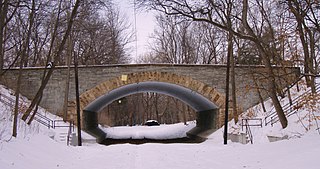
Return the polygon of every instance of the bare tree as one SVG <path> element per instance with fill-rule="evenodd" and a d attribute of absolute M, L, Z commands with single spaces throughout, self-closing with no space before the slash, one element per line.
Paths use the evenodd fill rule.
<path fill-rule="evenodd" d="M 269 30 L 272 36 L 274 34 L 270 18 L 269 11 L 270 8 L 266 8 L 264 1 L 254 1 L 249 5 L 248 0 L 245 0 L 241 3 L 233 1 L 230 3 L 238 3 L 233 7 L 236 7 L 231 15 L 236 20 L 238 20 L 244 30 L 243 32 L 235 27 L 231 27 L 226 24 L 226 10 L 227 4 L 224 0 L 218 1 L 202 1 L 195 3 L 185 0 L 168 0 L 162 1 L 154 0 L 152 1 L 138 0 L 141 5 L 164 13 L 168 15 L 173 15 L 188 18 L 194 21 L 205 22 L 225 31 L 232 33 L 239 38 L 248 40 L 253 42 L 256 46 L 262 59 L 270 78 L 268 78 L 269 94 L 273 102 L 283 128 L 287 127 L 287 120 L 284 114 L 283 110 L 277 97 L 276 85 L 276 81 L 271 62 L 271 59 L 275 57 L 276 53 L 270 43 L 266 43 L 261 33 L 265 30 Z M 254 10 L 260 13 L 255 12 L 255 14 L 251 13 Z"/>
<path fill-rule="evenodd" d="M 75 25 L 74 29 L 76 30 L 73 34 L 74 36 L 73 41 L 76 51 L 80 51 L 77 54 L 80 60 L 80 64 L 85 65 L 92 65 L 111 64 L 126 63 L 130 62 L 127 45 L 132 42 L 133 33 L 131 32 L 130 27 L 131 25 L 125 20 L 125 16 L 122 15 L 116 7 L 112 5 L 99 4 L 93 4 L 89 3 L 81 8 L 79 18 L 75 21 Z"/>
<path fill-rule="evenodd" d="M 4 62 L 4 30 L 7 20 L 6 21 L 8 9 L 9 4 L 8 0 L 1 0 L 0 3 L 1 3 L 0 10 L 0 79 L 1 79 Z"/>
<path fill-rule="evenodd" d="M 7 34 L 8 24 L 15 14 L 19 6 L 20 2 L 19 0 L 18 1 L 0 0 L 0 81 L 3 73 L 4 73 L 3 70 L 5 63 L 5 53 Z M 12 6 L 12 8 L 9 7 Z"/>
<path fill-rule="evenodd" d="M 157 18 L 157 23 L 158 27 L 155 31 L 153 37 L 153 42 L 151 46 L 153 53 L 157 58 L 157 62 L 166 63 L 188 63 L 193 64 L 198 62 L 198 59 L 195 54 L 195 45 L 192 40 L 193 39 L 191 22 L 184 20 L 179 19 L 178 17 L 172 16 L 167 16 L 159 15 L 155 18 Z"/>
<path fill-rule="evenodd" d="M 23 120 L 26 120 L 30 114 L 32 110 L 40 98 L 41 98 L 43 91 L 47 84 L 54 70 L 60 56 L 63 50 L 64 46 L 71 31 L 72 26 L 74 19 L 75 18 L 77 14 L 77 10 L 80 5 L 80 0 L 77 0 L 75 3 L 74 7 L 71 14 L 67 27 L 65 34 L 61 43 L 59 46 L 58 50 L 55 52 L 54 57 L 53 64 L 51 68 L 46 75 L 37 93 L 33 99 L 30 105 L 27 110 L 22 117 Z"/>
<path fill-rule="evenodd" d="M 294 14 L 297 24 L 297 30 L 299 33 L 300 40 L 303 48 L 304 60 L 304 72 L 307 76 L 306 77 L 307 85 L 312 87 L 311 88 L 313 93 L 315 93 L 316 92 L 314 75 L 316 74 L 314 63 L 314 59 L 316 59 L 315 54 L 315 43 L 316 41 L 314 36 L 316 32 L 320 32 L 319 25 L 319 20 L 317 16 L 316 18 L 317 13 L 314 12 L 314 10 L 318 10 L 319 5 L 315 2 L 311 1 L 306 1 L 288 0 L 288 4 L 290 11 Z M 313 76 L 308 76 L 308 74 L 310 74 Z"/>
<path fill-rule="evenodd" d="M 136 63 L 180 63 L 203 64 L 214 64 L 223 63 L 224 49 L 223 51 L 224 46 L 223 42 L 225 39 L 225 33 L 219 30 L 207 23 L 183 21 L 176 21 L 172 18 L 159 15 L 157 21 L 157 27 L 154 32 L 152 36 L 153 40 L 149 45 L 152 50 L 150 52 L 140 56 L 137 58 Z"/>
<path fill-rule="evenodd" d="M 194 44 L 196 47 L 194 48 L 196 55 L 199 64 L 218 64 L 223 62 L 224 61 L 223 57 L 224 55 L 223 50 L 224 46 L 223 42 L 225 41 L 225 33 L 222 31 L 211 25 L 207 23 L 201 22 L 196 22 L 191 24 L 193 25 L 192 31 Z"/>
<path fill-rule="evenodd" d="M 235 65 L 235 61 L 233 53 L 234 43 L 233 41 L 234 37 L 232 30 L 232 17 L 231 17 L 233 6 L 232 8 L 233 2 L 230 0 L 228 2 L 227 0 L 227 5 L 226 20 L 226 24 L 229 28 L 228 35 L 228 48 L 227 57 L 229 58 L 230 62 L 231 70 L 230 74 L 231 78 L 231 89 L 232 103 L 233 113 L 233 117 L 236 124 L 238 121 L 238 112 L 237 108 L 236 91 L 236 86 Z"/>
<path fill-rule="evenodd" d="M 29 46 L 31 37 L 31 33 L 34 22 L 35 10 L 35 0 L 32 0 L 31 8 L 30 11 L 29 16 L 29 20 L 27 32 L 25 40 L 23 43 L 23 47 L 22 52 L 20 59 L 19 73 L 17 81 L 17 85 L 15 93 L 16 98 L 15 103 L 14 115 L 13 126 L 13 134 L 12 134 L 15 138 L 17 135 L 17 122 L 19 110 L 20 91 L 22 72 L 23 64 L 25 60 L 26 58 L 27 60 L 28 50 Z"/>
<path fill-rule="evenodd" d="M 248 15 L 249 7 L 248 0 L 244 0 L 243 2 L 242 17 L 242 23 L 245 29 L 248 33 L 248 35 L 252 37 L 252 40 L 255 44 L 261 56 L 265 66 L 266 66 L 267 73 L 269 74 L 268 83 L 268 89 L 269 95 L 271 98 L 275 108 L 281 124 L 283 128 L 287 128 L 287 119 L 284 113 L 280 103 L 277 97 L 277 92 L 276 77 L 272 67 L 271 60 L 271 59 L 275 57 L 276 53 L 273 48 L 272 43 L 270 45 L 266 44 L 263 37 L 255 32 L 248 22 Z M 261 4 L 257 3 L 261 13 L 261 16 L 267 24 L 266 26 L 270 31 L 272 37 L 274 37 L 274 34 L 272 25 L 270 20 L 269 19 L 270 16 L 268 16 L 263 4 Z"/>

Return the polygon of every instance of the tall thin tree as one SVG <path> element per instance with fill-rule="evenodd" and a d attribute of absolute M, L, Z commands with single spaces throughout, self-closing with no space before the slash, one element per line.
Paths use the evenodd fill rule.
<path fill-rule="evenodd" d="M 15 138 L 17 135 L 17 121 L 19 110 L 20 91 L 21 81 L 22 76 L 22 72 L 23 64 L 25 59 L 28 54 L 29 45 L 31 37 L 31 33 L 34 22 L 35 14 L 36 11 L 35 6 L 35 0 L 32 0 L 32 5 L 31 10 L 29 16 L 29 20 L 27 34 L 24 42 L 22 43 L 24 44 L 23 47 L 20 58 L 19 73 L 17 81 L 17 84 L 15 96 L 16 96 L 14 113 L 13 128 L 13 134 L 12 134 Z"/>
<path fill-rule="evenodd" d="M 32 110 L 38 101 L 38 100 L 41 96 L 48 82 L 49 81 L 54 70 L 59 58 L 63 51 L 66 41 L 70 34 L 74 20 L 77 14 L 77 11 L 80 5 L 81 0 L 77 0 L 72 11 L 70 18 L 68 22 L 67 29 L 65 33 L 61 43 L 60 42 L 59 47 L 58 49 L 54 55 L 52 67 L 51 68 L 46 75 L 46 76 L 37 93 L 33 99 L 30 105 L 27 110 L 22 117 L 22 120 L 26 120 L 30 114 Z"/>

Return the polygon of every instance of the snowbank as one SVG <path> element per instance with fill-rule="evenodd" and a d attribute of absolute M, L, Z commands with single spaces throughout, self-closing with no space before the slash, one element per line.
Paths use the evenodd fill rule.
<path fill-rule="evenodd" d="M 186 137 L 186 133 L 194 127 L 196 126 L 196 122 L 192 121 L 193 122 L 188 122 L 188 125 L 185 125 L 182 123 L 168 125 L 152 126 L 136 126 L 130 127 L 126 126 L 122 127 L 117 127 L 103 128 L 103 129 L 107 134 L 107 138 L 118 139 L 154 139 L 158 140 L 169 139 L 183 138 Z"/>

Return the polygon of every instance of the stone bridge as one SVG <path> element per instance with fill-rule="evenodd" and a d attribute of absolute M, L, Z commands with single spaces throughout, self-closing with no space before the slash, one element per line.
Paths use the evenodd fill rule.
<path fill-rule="evenodd" d="M 99 97 L 104 95 L 117 88 L 130 84 L 152 81 L 164 82 L 181 86 L 196 92 L 203 96 L 219 107 L 220 112 L 217 118 L 218 123 L 216 125 L 221 126 L 224 118 L 223 112 L 225 99 L 225 89 L 226 65 L 188 65 L 166 64 L 131 64 L 127 65 L 114 65 L 92 66 L 79 66 L 80 107 L 82 111 L 89 103 L 94 101 Z M 257 84 L 260 88 L 265 86 L 265 82 L 269 75 L 263 66 L 235 66 L 236 77 L 237 109 L 241 111 L 248 109 L 250 107 L 259 103 L 259 96 L 257 93 Z M 55 114 L 62 114 L 63 110 L 64 99 L 67 75 L 67 67 L 57 67 L 52 76 L 44 92 L 41 104 L 40 105 Z M 25 68 L 23 71 L 21 93 L 28 98 L 32 99 L 40 86 L 43 73 L 46 68 Z M 275 70 L 278 77 L 277 82 L 279 87 L 283 88 L 295 81 L 300 74 L 299 68 L 289 67 L 283 68 L 278 66 Z M 71 69 L 69 97 L 69 118 L 75 119 L 75 96 L 74 73 L 74 69 Z M 18 74 L 18 69 L 11 69 L 6 72 L 2 79 L 1 83 L 14 89 L 16 86 L 16 81 Z M 263 99 L 267 97 L 267 92 L 262 90 Z"/>

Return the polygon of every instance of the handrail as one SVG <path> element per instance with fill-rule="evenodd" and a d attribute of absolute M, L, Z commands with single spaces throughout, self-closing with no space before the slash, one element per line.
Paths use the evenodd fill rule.
<path fill-rule="evenodd" d="M 54 120 L 52 120 L 49 118 L 39 113 L 34 114 L 36 115 L 34 119 L 38 122 L 48 127 L 49 128 L 53 128 Z"/>
<path fill-rule="evenodd" d="M 248 119 L 241 119 L 245 121 L 244 125 L 246 129 L 246 134 L 248 137 L 251 144 L 253 144 L 253 135 L 251 131 L 250 126 L 248 121 L 250 120 Z"/>
<path fill-rule="evenodd" d="M 57 123 L 62 122 L 66 122 L 62 120 L 53 120 L 37 112 L 36 112 L 35 116 L 35 120 L 41 124 L 49 128 L 64 127 L 69 127 L 69 125 L 57 125 Z M 15 101 L 15 100 L 7 96 L 0 93 L 0 101 L 6 105 L 12 108 L 14 107 Z M 70 121 L 70 122 L 72 125 L 71 129 L 74 130 L 74 125 L 73 121 Z M 22 112 L 22 109 L 20 105 L 19 108 L 19 112 Z"/>
<path fill-rule="evenodd" d="M 7 96 L 0 93 L 0 101 L 1 101 L 5 104 L 11 107 L 13 106 L 14 100 L 11 98 Z M 2 99 L 4 98 L 7 100 Z"/>
<path fill-rule="evenodd" d="M 283 92 L 284 93 L 285 93 L 295 85 L 304 77 L 306 77 L 304 75 L 300 75 L 299 78 L 286 88 Z"/>
<path fill-rule="evenodd" d="M 61 120 L 53 120 L 53 128 L 59 128 L 70 127 L 70 125 L 64 125 L 59 125 L 59 122 L 61 124 L 61 122 L 65 123 L 67 121 Z M 70 124 L 72 124 L 71 128 L 73 132 L 74 130 L 74 125 L 73 121 L 69 121 Z"/>
<path fill-rule="evenodd" d="M 49 128 L 50 129 L 52 127 L 50 123 L 50 122 L 47 121 L 37 117 L 36 115 L 34 118 L 34 120 L 35 120 L 39 123 Z"/>
<path fill-rule="evenodd" d="M 309 89 L 301 95 L 292 100 L 292 105 L 289 103 L 286 104 L 282 107 L 286 117 L 289 117 L 297 112 L 297 110 L 293 108 L 293 105 L 296 105 L 296 103 L 300 102 L 302 98 L 310 94 L 311 90 L 312 89 Z M 279 119 L 276 111 L 274 111 L 266 116 L 265 117 L 265 125 L 271 124 L 272 125 L 277 122 L 279 121 Z M 316 84 L 316 92 L 319 92 L 320 90 L 320 84 Z M 269 120 L 267 119 L 268 117 L 269 119 Z"/>
<path fill-rule="evenodd" d="M 250 119 L 241 119 L 241 126 L 243 131 L 243 127 L 247 125 L 250 126 L 257 126 L 262 127 L 263 125 L 262 118 L 254 118 Z M 257 121 L 260 123 L 256 124 L 250 124 L 249 121 Z"/>
<path fill-rule="evenodd" d="M 69 124 L 69 127 L 67 135 L 67 145 L 70 145 L 70 137 L 72 133 L 73 130 L 74 132 L 74 124 L 72 120 Z"/>
<path fill-rule="evenodd" d="M 37 112 L 36 113 L 34 119 L 34 120 L 43 125 L 49 128 L 49 129 L 52 128 L 54 129 L 60 127 L 68 127 L 67 144 L 68 146 L 71 138 L 69 138 L 72 132 L 73 131 L 74 131 L 75 126 L 73 121 L 69 121 L 69 125 L 59 125 L 60 122 L 65 122 L 63 123 L 67 122 L 63 120 L 53 120 L 44 115 Z M 0 93 L 0 102 L 1 102 L 13 109 L 15 105 L 15 100 L 7 96 Z M 24 104 L 22 103 L 19 107 L 19 112 L 22 113 L 23 111 L 22 107 L 23 107 Z"/>
<path fill-rule="evenodd" d="M 312 89 L 308 89 L 305 93 L 299 96 L 292 100 L 292 103 L 296 103 L 300 99 L 305 96 L 309 94 L 311 90 Z M 265 118 L 271 117 L 276 115 L 276 111 L 275 111 L 271 113 L 266 116 Z M 284 110 L 290 107 L 291 106 L 290 103 L 288 103 L 284 105 L 283 108 Z M 316 91 L 318 91 L 320 87 L 320 84 L 317 84 L 316 87 Z"/>

